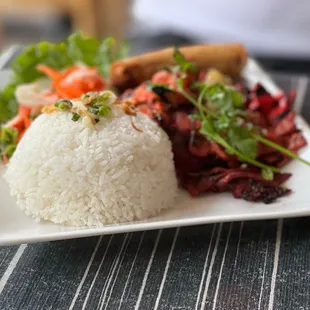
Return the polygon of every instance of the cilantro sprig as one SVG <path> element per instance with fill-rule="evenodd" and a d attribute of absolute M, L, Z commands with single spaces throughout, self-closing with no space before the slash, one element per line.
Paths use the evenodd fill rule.
<path fill-rule="evenodd" d="M 310 163 L 291 151 L 265 138 L 261 135 L 260 128 L 255 128 L 251 123 L 247 121 L 245 108 L 243 104 L 242 94 L 231 87 L 219 84 L 195 83 L 194 87 L 198 92 L 198 99 L 188 94 L 183 85 L 187 72 L 193 70 L 195 67 L 186 61 L 185 57 L 178 50 L 174 52 L 174 58 L 177 65 L 173 71 L 176 75 L 177 79 L 177 91 L 196 107 L 199 112 L 192 116 L 201 121 L 201 126 L 200 133 L 210 141 L 214 141 L 223 147 L 228 154 L 236 155 L 240 161 L 247 163 L 262 169 L 262 176 L 267 180 L 272 180 L 274 172 L 280 172 L 280 169 L 263 163 L 257 160 L 257 147 L 259 142 L 264 144 L 278 151 L 287 156 L 296 159 L 310 167 Z M 181 70 L 182 74 L 176 74 L 176 70 Z"/>
<path fill-rule="evenodd" d="M 281 169 L 267 165 L 256 160 L 257 154 L 257 142 L 246 127 L 242 127 L 238 125 L 239 123 L 237 116 L 242 113 L 236 106 L 240 105 L 240 101 L 233 101 L 239 97 L 233 94 L 234 90 L 221 85 L 221 87 L 217 87 L 217 84 L 211 85 L 205 85 L 205 88 L 201 92 L 197 100 L 189 95 L 182 87 L 183 83 L 181 79 L 178 82 L 178 91 L 192 103 L 199 111 L 198 117 L 201 121 L 201 126 L 200 133 L 210 141 L 214 141 L 223 147 L 228 154 L 235 155 L 242 161 L 268 171 L 279 172 Z M 202 102 L 207 98 L 213 97 L 215 93 L 213 88 L 217 88 L 218 92 L 216 101 L 211 102 L 210 107 Z M 223 102 L 225 97 L 227 101 L 225 106 Z M 227 109 L 227 105 L 230 106 L 231 110 Z"/>
<path fill-rule="evenodd" d="M 185 73 L 191 71 L 189 72 L 194 72 L 197 70 L 196 66 L 192 63 L 187 61 L 183 54 L 181 53 L 179 49 L 175 48 L 174 50 L 173 57 L 177 67 L 174 69 Z"/>

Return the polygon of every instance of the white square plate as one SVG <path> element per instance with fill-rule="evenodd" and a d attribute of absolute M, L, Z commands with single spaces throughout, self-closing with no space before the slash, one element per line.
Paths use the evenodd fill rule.
<path fill-rule="evenodd" d="M 260 203 L 252 203 L 234 199 L 230 193 L 205 195 L 204 197 L 192 199 L 184 191 L 181 195 L 180 200 L 174 209 L 164 212 L 159 216 L 148 220 L 123 224 L 111 225 L 100 228 L 77 228 L 67 227 L 46 222 L 37 223 L 31 218 L 26 216 L 17 206 L 14 200 L 9 193 L 9 189 L 2 177 L 5 168 L 0 166 L 0 245 L 37 242 L 101 235 L 108 234 L 184 226 L 209 223 L 231 221 L 248 220 L 269 219 L 283 217 L 293 217 L 310 215 L 310 196 L 308 186 L 310 182 L 310 168 L 294 160 L 284 170 L 294 173 L 286 185 L 294 191 L 291 195 L 278 199 L 275 203 L 268 205 Z M 279 91 L 270 79 L 258 66 L 254 61 L 249 60 L 243 74 L 250 84 L 260 81 L 272 93 Z M 310 127 L 299 117 L 298 124 L 310 145 Z M 310 160 L 310 146 L 302 150 L 301 154 L 305 159 Z M 9 73 L 2 71 L 0 75 L 0 81 L 7 81 Z"/>

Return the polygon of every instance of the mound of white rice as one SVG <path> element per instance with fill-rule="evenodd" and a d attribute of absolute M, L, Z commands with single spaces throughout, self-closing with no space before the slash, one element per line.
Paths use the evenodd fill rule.
<path fill-rule="evenodd" d="M 134 117 L 125 114 L 122 109 L 114 107 L 109 116 L 101 119 L 99 123 L 94 126 L 86 126 L 82 118 L 76 122 L 71 120 L 73 114 L 66 112 L 55 112 L 51 114 L 44 114 L 36 119 L 19 144 L 16 151 L 9 164 L 5 177 L 11 188 L 12 195 L 16 196 L 18 204 L 24 212 L 38 220 L 42 219 L 58 223 L 62 223 L 73 226 L 94 226 L 145 219 L 158 214 L 161 210 L 172 206 L 178 192 L 170 141 L 164 131 L 155 123 L 146 116 L 139 114 Z M 136 130 L 132 124 L 133 120 L 135 127 L 143 131 Z"/>

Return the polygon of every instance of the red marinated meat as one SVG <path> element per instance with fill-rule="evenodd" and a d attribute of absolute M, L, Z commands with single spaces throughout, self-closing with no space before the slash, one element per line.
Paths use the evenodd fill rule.
<path fill-rule="evenodd" d="M 283 92 L 272 96 L 266 90 L 262 85 L 258 83 L 258 84 L 253 87 L 248 95 L 248 97 L 246 100 L 246 105 L 250 111 L 255 111 L 260 113 L 262 117 L 267 119 L 270 124 L 276 125 L 290 110 L 295 100 L 296 95 L 296 91 L 292 91 L 287 97 Z"/>
<path fill-rule="evenodd" d="M 275 135 L 278 136 L 283 136 L 289 134 L 290 134 L 295 131 L 296 131 L 296 125 L 294 121 L 295 119 L 295 113 L 292 111 L 283 118 L 283 119 L 278 122 L 274 130 Z"/>
<path fill-rule="evenodd" d="M 173 89 L 177 89 L 177 79 L 181 75 L 176 75 L 166 70 L 161 70 L 153 75 L 151 82 L 155 84 L 162 84 L 167 86 Z M 183 80 L 183 86 L 184 88 L 188 88 L 195 80 L 195 78 L 194 74 L 188 73 L 187 73 L 185 78 Z"/>
<path fill-rule="evenodd" d="M 203 137 L 199 135 L 196 135 L 193 142 L 189 140 L 189 144 L 188 148 L 191 154 L 198 157 L 205 157 L 212 153 L 213 151 L 212 142 L 210 142 Z"/>
<path fill-rule="evenodd" d="M 172 126 L 182 133 L 186 134 L 190 134 L 191 131 L 193 126 L 193 122 L 189 117 L 187 113 L 183 111 L 178 111 L 174 113 L 173 114 L 173 122 L 174 122 Z"/>
<path fill-rule="evenodd" d="M 308 144 L 305 138 L 302 134 L 301 132 L 297 131 L 293 133 L 290 136 L 286 137 L 285 146 L 291 151 L 295 153 L 297 153 L 298 150 Z M 277 162 L 275 165 L 280 168 L 284 167 L 287 163 L 291 161 L 291 158 L 287 156 L 283 155 L 281 155 L 281 159 L 277 161 Z"/>
<path fill-rule="evenodd" d="M 267 204 L 271 203 L 278 198 L 286 195 L 290 193 L 289 189 L 278 186 L 270 185 L 264 183 L 264 182 L 251 179 L 245 179 L 235 182 L 232 186 L 232 193 L 235 198 L 241 198 L 245 200 L 254 202 L 258 201 L 262 201 Z"/>
<path fill-rule="evenodd" d="M 290 177 L 290 174 L 276 174 L 273 181 L 266 181 L 262 178 L 260 170 L 254 168 L 240 169 L 242 168 L 234 169 L 215 168 L 203 174 L 191 176 L 191 177 L 185 187 L 189 192 L 194 197 L 206 192 L 219 192 L 232 191 L 234 196 L 237 198 L 242 198 L 251 201 L 256 201 L 265 199 L 266 203 L 271 201 L 289 192 L 287 189 L 283 189 L 278 187 Z M 249 185 L 254 186 L 255 183 L 255 189 L 251 196 L 251 191 L 249 191 Z"/>
<path fill-rule="evenodd" d="M 195 156 L 191 154 L 188 148 L 188 138 L 179 134 L 179 133 L 175 131 L 168 133 L 172 143 L 172 148 L 174 155 L 174 159 L 177 172 L 181 172 L 182 175 L 186 175 L 192 173 L 200 172 L 203 168 L 205 159 Z"/>
<path fill-rule="evenodd" d="M 249 109 L 253 111 L 260 111 L 264 116 L 268 116 L 269 112 L 277 105 L 277 102 L 275 98 L 268 93 L 262 85 L 258 84 L 253 88 L 253 89 L 250 94 L 250 101 L 248 105 Z"/>
<path fill-rule="evenodd" d="M 296 151 L 303 147 L 307 145 L 307 142 L 305 138 L 300 131 L 298 131 L 292 134 L 292 135 L 288 137 L 287 142 L 287 148 L 292 151 Z"/>
<path fill-rule="evenodd" d="M 212 141 L 209 143 L 211 143 L 213 152 L 220 158 L 228 163 L 229 166 L 235 166 L 235 163 L 237 159 L 236 157 L 232 155 L 227 155 L 229 154 L 225 153 L 224 148 L 218 144 Z"/>
<path fill-rule="evenodd" d="M 248 114 L 248 120 L 253 123 L 253 124 L 263 128 L 266 128 L 268 125 L 268 121 L 264 115 L 257 111 L 250 111 L 249 109 Z"/>
<path fill-rule="evenodd" d="M 264 158 L 269 155 L 276 153 L 276 151 L 272 148 L 264 144 L 260 143 L 258 143 L 257 153 L 259 158 Z"/>
<path fill-rule="evenodd" d="M 160 71 L 153 76 L 152 83 L 158 84 L 158 89 L 154 90 L 156 94 L 147 87 L 147 83 L 143 83 L 135 89 L 126 91 L 122 96 L 130 99 L 142 113 L 146 114 L 157 122 L 166 132 L 171 139 L 176 171 L 180 186 L 186 189 L 193 197 L 209 192 L 220 192 L 231 191 L 234 197 L 252 201 L 261 201 L 268 203 L 290 192 L 289 189 L 284 188 L 280 185 L 289 178 L 291 174 L 275 174 L 274 181 L 267 181 L 263 179 L 260 169 L 249 167 L 245 169 L 240 169 L 241 163 L 237 157 L 227 154 L 224 148 L 213 141 L 209 141 L 199 133 L 200 121 L 193 120 L 191 115 L 196 113 L 195 107 L 188 102 L 184 101 L 185 98 L 175 91 L 170 91 L 160 85 L 165 85 L 176 90 L 176 77 L 168 71 Z M 248 110 L 247 117 L 249 121 L 263 129 L 263 133 L 266 138 L 295 152 L 307 144 L 301 132 L 297 130 L 295 123 L 295 113 L 290 110 L 296 94 L 292 92 L 289 97 L 282 93 L 272 96 L 259 84 L 249 91 L 241 83 L 237 86 L 243 93 L 245 97 L 245 103 Z M 278 167 L 282 167 L 291 159 L 281 153 L 265 145 L 258 143 L 258 161 Z M 190 74 L 185 81 L 186 92 L 191 92 L 188 88 L 194 80 L 194 75 Z M 206 72 L 200 73 L 200 79 L 204 79 Z"/>
<path fill-rule="evenodd" d="M 147 115 L 151 118 L 153 118 L 153 113 L 149 106 L 146 104 L 141 104 L 138 106 L 138 110 L 142 113 Z"/>
<path fill-rule="evenodd" d="M 156 73 L 155 73 L 151 80 L 153 84 L 161 84 L 166 85 L 174 89 L 176 89 L 177 86 L 175 76 L 166 70 L 162 70 Z"/>
<path fill-rule="evenodd" d="M 271 154 L 265 155 L 263 158 L 264 163 L 278 167 L 279 167 L 278 164 L 279 163 L 281 162 L 284 156 L 284 155 L 278 152 L 274 152 Z"/>
<path fill-rule="evenodd" d="M 271 110 L 268 115 L 268 119 L 270 123 L 276 125 L 290 110 L 290 104 L 287 97 L 285 97 L 278 101 L 278 105 Z"/>
<path fill-rule="evenodd" d="M 142 84 L 133 90 L 131 90 L 132 94 L 133 95 L 129 98 L 137 105 L 144 104 L 144 103 L 149 105 L 156 101 L 160 100 L 160 98 L 154 93 L 148 89 L 147 90 L 147 85 L 148 84 L 144 83 Z"/>
<path fill-rule="evenodd" d="M 165 91 L 160 95 L 161 99 L 163 99 L 168 103 L 174 104 L 175 105 L 184 104 L 188 104 L 188 102 L 185 97 L 181 94 L 177 92 L 177 80 L 179 77 L 178 73 L 177 75 L 176 75 L 166 70 L 162 70 L 154 74 L 154 75 L 151 80 L 152 83 L 156 85 L 157 84 L 166 86 L 173 90 L 174 91 Z M 192 96 L 192 92 L 189 90 L 189 86 L 194 82 L 194 75 L 189 73 L 187 73 L 185 78 L 183 78 L 183 89 Z"/>
<path fill-rule="evenodd" d="M 173 112 L 171 113 L 172 117 L 172 120 L 171 127 L 175 128 L 181 132 L 185 134 L 190 134 L 192 130 L 198 131 L 201 127 L 201 121 L 199 120 L 195 120 L 191 119 L 189 113 L 184 110 L 180 110 L 180 111 Z"/>

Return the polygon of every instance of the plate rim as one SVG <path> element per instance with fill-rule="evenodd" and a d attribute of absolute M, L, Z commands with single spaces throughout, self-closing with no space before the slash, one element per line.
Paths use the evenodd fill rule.
<path fill-rule="evenodd" d="M 232 222 L 269 220 L 304 217 L 310 215 L 310 206 L 309 209 L 294 211 L 295 210 L 280 211 L 258 214 L 241 214 L 222 216 L 212 216 L 198 217 L 187 219 L 164 220 L 151 222 L 144 222 L 126 223 L 114 225 L 110 225 L 105 227 L 77 227 L 72 229 L 72 231 L 54 232 L 45 234 L 41 234 L 31 238 L 27 237 L 14 237 L 4 238 L 0 237 L 0 246 L 4 246 L 20 244 L 28 244 L 53 241 L 66 240 L 78 238 L 83 238 L 108 235 L 113 234 L 129 233 L 141 231 L 147 231 L 180 227 L 198 226 L 202 225 L 211 224 Z"/>
<path fill-rule="evenodd" d="M 309 205 L 308 207 L 301 210 L 291 209 L 282 211 L 278 210 L 273 212 L 249 213 L 245 213 L 222 215 L 211 215 L 177 219 L 169 219 L 149 220 L 110 225 L 101 227 L 74 227 L 70 230 L 43 233 L 37 234 L 31 237 L 27 236 L 20 236 L 4 237 L 0 236 L 0 246 L 4 246 L 18 244 L 44 242 L 77 238 L 83 238 L 95 236 L 143 231 L 189 226 L 229 222 L 264 220 L 272 220 L 282 218 L 310 216 L 310 199 L 309 202 L 305 201 L 299 203 Z M 243 77 L 248 78 L 244 75 L 254 75 L 262 77 L 259 80 L 267 89 L 273 93 L 281 91 L 264 70 L 259 65 L 255 60 L 249 58 L 246 68 L 244 70 Z M 310 135 L 310 127 L 306 121 L 301 116 L 297 116 L 297 121 L 300 125 L 303 131 L 308 131 Z M 0 74 L 8 74 L 9 70 L 0 70 Z M 253 84 L 255 79 L 249 82 Z"/>

